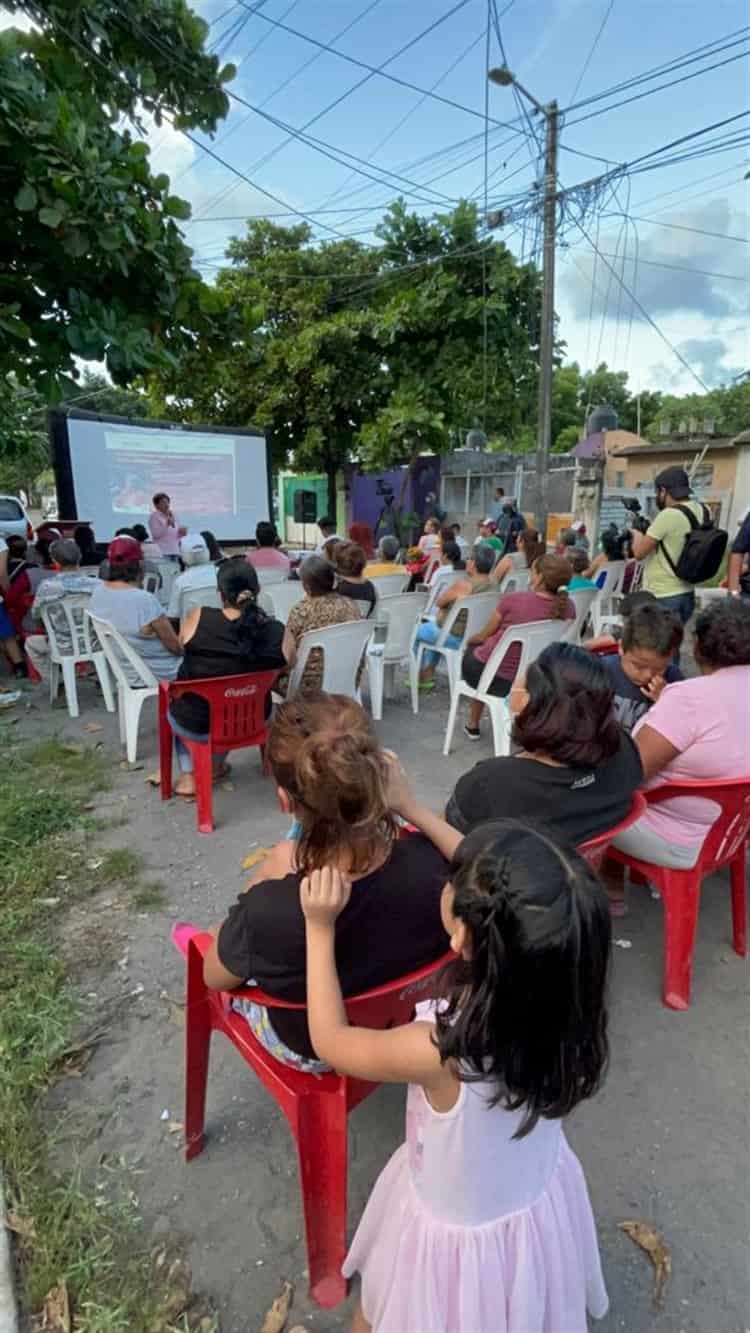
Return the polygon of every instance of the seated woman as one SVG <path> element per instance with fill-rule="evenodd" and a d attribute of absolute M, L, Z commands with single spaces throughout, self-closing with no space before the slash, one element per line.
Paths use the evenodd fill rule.
<path fill-rule="evenodd" d="M 211 530 L 203 530 L 201 534 L 208 549 L 210 560 L 217 565 L 221 563 L 227 558 L 223 550 L 219 545 L 215 536 Z"/>
<path fill-rule="evenodd" d="M 545 545 L 540 540 L 537 530 L 533 528 L 526 528 L 516 534 L 515 541 L 515 550 L 503 556 L 497 563 L 492 572 L 492 583 L 499 584 L 510 573 L 514 570 L 523 569 L 530 569 L 536 559 L 545 554 Z"/>
<path fill-rule="evenodd" d="M 491 589 L 490 574 L 494 560 L 494 553 L 488 545 L 482 543 L 475 547 L 468 557 L 465 576 L 454 582 L 437 596 L 435 618 L 423 621 L 417 634 L 417 642 L 434 645 L 455 601 Z M 420 673 L 420 688 L 429 689 L 433 687 L 436 667 L 441 655 L 428 649 L 423 655 L 423 667 Z M 465 626 L 465 613 L 461 612 L 453 627 L 453 631 L 445 641 L 445 646 L 452 649 L 460 648 Z"/>
<path fill-rule="evenodd" d="M 616 723 L 610 679 L 602 661 L 583 649 L 563 642 L 548 646 L 529 667 L 524 681 L 515 682 L 510 693 L 510 706 L 514 719 L 512 740 L 521 749 L 511 756 L 492 758 L 479 763 L 459 780 L 447 804 L 446 819 L 464 834 L 489 819 L 514 818 L 537 822 L 567 844 L 577 845 L 615 826 L 629 813 L 633 794 L 643 778 L 640 758 L 634 742 Z"/>
<path fill-rule="evenodd" d="M 155 595 L 142 589 L 143 561 L 140 543 L 133 536 L 118 536 L 110 543 L 107 552 L 107 578 L 95 580 L 89 608 L 91 614 L 111 623 L 131 645 L 158 679 L 175 679 L 182 656 L 182 649 L 174 629 Z M 126 662 L 123 668 L 134 685 L 142 683 Z"/>
<path fill-rule="evenodd" d="M 377 601 L 377 594 L 374 586 L 364 573 L 367 562 L 367 558 L 364 549 L 352 541 L 337 543 L 333 549 L 332 562 L 337 573 L 336 591 L 339 595 L 352 599 L 358 606 L 362 615 L 367 618 L 371 617 Z"/>
<path fill-rule="evenodd" d="M 433 590 L 456 573 L 465 571 L 465 564 L 463 554 L 458 544 L 451 538 L 442 541 L 439 564 L 435 567 L 428 581 L 428 587 Z"/>
<path fill-rule="evenodd" d="M 586 577 L 595 581 L 599 587 L 602 581 L 598 576 L 609 563 L 622 561 L 625 557 L 625 538 L 614 526 L 602 533 L 601 542 L 602 550 L 591 562 L 585 572 Z"/>
<path fill-rule="evenodd" d="M 336 573 L 332 564 L 325 557 L 312 555 L 305 560 L 299 573 L 306 596 L 291 608 L 287 620 L 283 644 L 284 657 L 291 668 L 296 661 L 299 641 L 306 632 L 337 624 L 352 622 L 360 619 L 358 608 L 351 598 L 342 596 L 335 591 Z M 306 664 L 300 687 L 302 694 L 320 690 L 322 684 L 324 663 L 322 649 L 313 649 Z M 277 684 L 278 692 L 285 693 L 288 681 L 284 679 Z"/>
<path fill-rule="evenodd" d="M 681 780 L 705 781 L 750 776 L 750 607 L 733 598 L 712 602 L 695 620 L 694 653 L 700 676 L 668 685 L 634 729 L 633 738 L 640 753 L 647 788 Z M 686 796 L 650 806 L 642 817 L 615 840 L 615 846 L 626 853 L 658 865 L 685 869 L 695 865 L 705 838 L 718 812 L 717 804 L 706 798 Z M 622 899 L 621 867 L 612 866 L 611 893 L 616 901 Z"/>
<path fill-rule="evenodd" d="M 32 631 L 33 623 L 29 615 L 38 585 L 44 579 L 44 572 L 39 565 L 28 559 L 29 551 L 26 537 L 12 535 L 7 538 L 8 555 L 7 566 L 8 586 L 3 595 L 5 608 L 12 622 L 16 634 L 20 637 Z"/>
<path fill-rule="evenodd" d="M 571 568 L 572 574 L 568 586 L 570 591 L 590 589 L 596 589 L 597 585 L 595 581 L 587 576 L 586 572 L 589 566 L 589 557 L 587 551 L 573 547 L 566 557 Z"/>
<path fill-rule="evenodd" d="M 242 673 L 263 672 L 278 669 L 285 665 L 282 647 L 284 628 L 282 623 L 269 617 L 258 605 L 259 585 L 257 572 L 242 555 L 221 562 L 218 568 L 217 584 L 223 608 L 197 607 L 188 612 L 180 630 L 180 642 L 185 653 L 177 675 L 178 680 L 227 676 Z M 173 788 L 178 795 L 189 798 L 195 794 L 192 758 L 182 738 L 200 742 L 207 741 L 210 723 L 210 706 L 196 694 L 185 694 L 172 702 L 168 716 L 173 733 L 181 776 Z M 215 778 L 228 772 L 223 755 L 214 752 Z M 271 713 L 270 692 L 266 701 L 266 717 Z"/>
<path fill-rule="evenodd" d="M 400 547 L 398 539 L 392 535 L 386 535 L 380 539 L 373 561 L 368 564 L 365 570 L 366 576 L 370 578 L 400 574 L 406 575 L 405 565 L 399 563 Z"/>
<path fill-rule="evenodd" d="M 349 540 L 356 545 L 360 546 L 365 553 L 367 560 L 372 560 L 375 552 L 374 534 L 370 524 L 362 521 L 355 521 L 350 525 L 349 532 Z"/>
<path fill-rule="evenodd" d="M 536 559 L 531 570 L 529 591 L 507 593 L 501 597 L 496 609 L 483 629 L 471 638 L 463 659 L 462 668 L 463 679 L 473 688 L 477 687 L 486 664 L 499 640 L 508 628 L 547 619 L 574 619 L 575 606 L 567 594 L 567 585 L 571 566 L 561 557 L 546 555 Z M 488 693 L 502 697 L 509 694 L 520 660 L 520 647 L 513 644 L 504 655 Z M 480 701 L 471 700 L 469 718 L 463 732 L 473 741 L 480 738 L 479 725 L 484 706 Z"/>
<path fill-rule="evenodd" d="M 445 952 L 445 935 L 441 928 L 440 899 L 448 872 L 447 861 L 462 837 L 410 795 L 397 762 L 380 748 L 370 719 L 356 702 L 345 696 L 320 695 L 290 701 L 279 710 L 270 735 L 267 754 L 283 811 L 294 814 L 301 825 L 299 840 L 279 842 L 259 868 L 218 931 L 204 964 L 204 980 L 211 989 L 236 989 L 249 979 L 279 998 L 304 1003 L 306 992 L 305 924 L 300 904 L 300 884 L 306 874 L 325 865 L 335 866 L 355 881 L 350 901 L 336 922 L 336 957 L 344 995 L 354 995 L 432 962 Z M 237 1003 L 259 1041 L 278 1059 L 304 1069 L 320 1069 L 312 1047 L 305 1012 L 269 1011 L 244 1000 Z M 395 818 L 397 812 L 422 832 L 399 839 Z"/>

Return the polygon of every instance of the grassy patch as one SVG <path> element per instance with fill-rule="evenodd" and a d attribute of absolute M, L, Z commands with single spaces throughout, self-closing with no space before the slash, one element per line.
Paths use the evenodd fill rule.
<path fill-rule="evenodd" d="M 165 906 L 167 895 L 167 889 L 162 881 L 152 880 L 143 882 L 135 889 L 130 898 L 131 905 L 141 911 L 149 911 L 158 910 Z"/>
<path fill-rule="evenodd" d="M 51 740 L 30 746 L 14 744 L 10 731 L 0 731 L 7 777 L 0 787 L 0 1049 L 0 1149 L 8 1206 L 16 1215 L 24 1301 L 30 1311 L 39 1311 L 49 1290 L 62 1280 L 70 1293 L 76 1328 L 82 1333 L 156 1333 L 191 1327 L 212 1328 L 212 1322 L 176 1322 L 185 1302 L 175 1304 L 171 1262 L 156 1267 L 144 1248 L 125 1173 L 84 1184 L 76 1170 L 61 1175 L 51 1164 L 41 1102 L 62 1055 L 74 1037 L 77 1001 L 58 948 L 59 918 L 68 903 L 107 882 L 138 880 L 141 858 L 129 851 L 112 851 L 94 859 L 86 842 L 91 797 L 107 785 L 107 762 L 97 750 Z M 151 882 L 136 888 L 154 906 L 161 886 Z"/>

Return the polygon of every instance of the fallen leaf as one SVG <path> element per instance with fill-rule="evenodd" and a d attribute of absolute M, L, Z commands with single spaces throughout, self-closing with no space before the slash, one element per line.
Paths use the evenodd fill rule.
<path fill-rule="evenodd" d="M 60 748 L 66 753 L 78 756 L 82 755 L 84 752 L 84 748 L 81 744 L 77 744 L 72 742 L 66 742 L 61 744 Z"/>
<path fill-rule="evenodd" d="M 168 1003 L 169 1019 L 174 1026 L 185 1028 L 185 1015 L 184 1006 L 181 1006 L 170 1000 Z"/>
<path fill-rule="evenodd" d="M 221 786 L 222 790 L 227 791 L 234 791 L 234 784 L 230 781 L 222 781 Z"/>
<path fill-rule="evenodd" d="M 168 1123 L 168 1130 L 170 1134 L 181 1133 L 184 1129 L 183 1123 L 175 1120 L 170 1120 Z"/>
<path fill-rule="evenodd" d="M 35 1239 L 36 1235 L 35 1228 L 35 1224 L 33 1219 L 23 1217 L 13 1210 L 9 1209 L 6 1214 L 6 1225 L 8 1229 L 19 1236 L 24 1239 Z"/>
<path fill-rule="evenodd" d="M 70 1307 L 67 1287 L 65 1281 L 61 1280 L 56 1287 L 52 1288 L 45 1298 L 42 1309 L 42 1319 L 41 1328 L 47 1333 L 71 1333 Z"/>
<path fill-rule="evenodd" d="M 636 1220 L 627 1220 L 619 1223 L 619 1229 L 623 1230 L 648 1256 L 655 1270 L 653 1301 L 654 1309 L 660 1309 L 663 1304 L 664 1290 L 672 1272 L 671 1251 L 661 1235 L 649 1224 Z"/>
<path fill-rule="evenodd" d="M 122 770 L 131 772 L 142 771 L 144 765 L 140 763 L 131 763 L 126 759 L 121 761 L 119 766 Z"/>
<path fill-rule="evenodd" d="M 242 863 L 242 869 L 246 870 L 250 869 L 261 861 L 265 859 L 271 849 L 266 847 L 258 847 L 249 853 L 244 859 Z"/>
<path fill-rule="evenodd" d="M 155 787 L 159 787 L 161 784 L 161 774 L 159 770 L 156 770 L 147 775 L 144 779 L 145 784 Z"/>
<path fill-rule="evenodd" d="M 286 1324 L 293 1295 L 293 1288 L 291 1282 L 285 1281 L 279 1296 L 275 1299 L 265 1316 L 262 1327 L 261 1333 L 283 1333 Z"/>
<path fill-rule="evenodd" d="M 83 728 L 84 732 L 91 734 L 97 733 L 103 731 L 103 724 L 101 723 L 92 721 L 85 724 Z"/>

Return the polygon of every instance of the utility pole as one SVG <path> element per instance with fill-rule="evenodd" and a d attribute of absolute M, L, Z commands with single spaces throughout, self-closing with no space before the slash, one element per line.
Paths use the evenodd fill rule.
<path fill-rule="evenodd" d="M 539 343 L 539 378 L 537 444 L 537 502 L 535 512 L 535 524 L 543 540 L 546 529 L 549 501 L 549 462 L 551 446 L 552 381 L 554 345 L 554 303 L 557 196 L 558 105 L 555 100 L 543 105 L 526 89 L 505 65 L 488 70 L 488 81 L 502 87 L 514 86 L 545 119 L 545 151 L 543 201 L 543 279 L 541 321 Z"/>
<path fill-rule="evenodd" d="M 551 443 L 552 388 L 554 341 L 554 310 L 557 191 L 558 106 L 554 101 L 544 108 L 546 126 L 543 213 L 543 276 L 541 322 L 539 345 L 539 380 L 537 446 L 537 501 L 535 519 L 537 528 L 543 540 L 546 528 L 549 505 L 549 466 Z"/>

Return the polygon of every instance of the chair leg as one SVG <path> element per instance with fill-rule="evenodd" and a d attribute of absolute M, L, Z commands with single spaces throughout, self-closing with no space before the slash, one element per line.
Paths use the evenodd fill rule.
<path fill-rule="evenodd" d="M 462 693 L 458 685 L 452 692 L 449 714 L 443 750 L 444 757 L 449 755 L 454 733 L 458 710 Z"/>
<path fill-rule="evenodd" d="M 59 689 L 59 667 L 58 663 L 54 661 L 50 661 L 50 704 L 53 705 L 56 701 Z"/>
<path fill-rule="evenodd" d="M 61 664 L 62 673 L 68 711 L 71 718 L 79 718 L 79 711 L 77 692 L 75 663 L 72 657 L 63 657 Z"/>
<path fill-rule="evenodd" d="M 107 711 L 111 713 L 115 712 L 115 703 L 111 680 L 108 667 L 104 655 L 96 652 L 93 656 L 93 661 L 102 692 Z"/>
<path fill-rule="evenodd" d="M 208 835 L 214 831 L 214 826 L 212 814 L 212 753 L 210 744 L 186 742 L 188 746 L 193 762 L 195 785 L 198 832 Z"/>
<path fill-rule="evenodd" d="M 381 657 L 374 655 L 367 659 L 370 693 L 371 711 L 373 720 L 382 720 L 383 695 L 384 687 L 384 665 Z"/>
<path fill-rule="evenodd" d="M 743 958 L 746 954 L 746 920 L 747 916 L 746 901 L 747 895 L 746 872 L 746 845 L 745 842 L 730 863 L 730 872 L 732 903 L 733 937 L 733 946 L 736 953 Z"/>
<path fill-rule="evenodd" d="M 419 691 L 418 686 L 423 654 L 423 645 L 417 644 L 414 651 L 410 652 L 409 665 L 412 709 L 414 714 L 418 716 L 419 706 Z"/>
<path fill-rule="evenodd" d="M 204 1144 L 205 1109 L 212 1028 L 210 1018 L 209 1000 L 205 997 L 204 1001 L 187 1005 L 186 1016 L 185 1113 L 185 1160 L 189 1161 L 202 1152 Z"/>
<path fill-rule="evenodd" d="M 510 746 L 509 723 L 510 719 L 508 705 L 501 699 L 498 704 L 493 700 L 488 704 L 493 734 L 493 744 L 495 757 L 506 756 L 510 753 Z"/>
<path fill-rule="evenodd" d="M 346 1083 L 342 1080 L 339 1091 L 334 1094 L 303 1094 L 298 1105 L 296 1134 L 305 1225 L 311 1297 L 322 1307 L 331 1309 L 346 1298 L 346 1283 L 341 1270 L 346 1251 L 347 1144 Z"/>
<path fill-rule="evenodd" d="M 692 967 L 700 897 L 700 877 L 694 872 L 667 870 L 663 870 L 663 885 L 662 892 L 665 919 L 663 999 L 666 1006 L 680 1011 L 689 1008 Z"/>
<path fill-rule="evenodd" d="M 172 794 L 173 738 L 172 732 L 167 717 L 167 708 L 161 692 L 158 697 L 158 728 L 160 779 L 160 795 L 162 800 L 169 800 Z"/>

